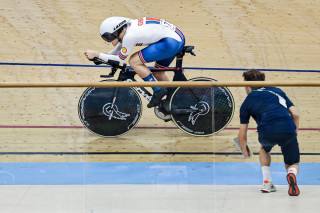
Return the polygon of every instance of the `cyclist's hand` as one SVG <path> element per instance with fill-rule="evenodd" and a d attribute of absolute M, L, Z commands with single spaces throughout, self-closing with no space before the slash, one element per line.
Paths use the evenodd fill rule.
<path fill-rule="evenodd" d="M 84 53 L 84 54 L 88 60 L 92 59 L 96 57 L 98 58 L 100 53 L 97 51 L 90 50 L 86 50 Z"/>

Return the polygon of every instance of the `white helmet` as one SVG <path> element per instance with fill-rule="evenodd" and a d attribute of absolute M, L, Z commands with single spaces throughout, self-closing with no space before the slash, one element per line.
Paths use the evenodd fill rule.
<path fill-rule="evenodd" d="M 130 20 L 129 18 L 121 17 L 109 17 L 102 22 L 100 26 L 100 35 L 105 41 L 110 42 L 117 38 L 119 41 L 120 42 L 121 42 L 121 38 L 120 40 L 119 35 L 120 34 L 123 28 Z"/>

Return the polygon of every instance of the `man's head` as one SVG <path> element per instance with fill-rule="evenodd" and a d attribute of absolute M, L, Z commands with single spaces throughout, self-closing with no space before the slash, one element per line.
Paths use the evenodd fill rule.
<path fill-rule="evenodd" d="M 265 74 L 255 69 L 251 69 L 249 70 L 248 70 L 244 72 L 243 71 L 243 76 L 245 81 L 265 81 Z"/>
<path fill-rule="evenodd" d="M 265 81 L 265 74 L 255 69 L 250 69 L 248 70 L 244 72 L 243 71 L 243 76 L 245 81 Z M 250 87 L 245 87 L 247 94 L 249 94 L 252 90 L 254 88 Z"/>

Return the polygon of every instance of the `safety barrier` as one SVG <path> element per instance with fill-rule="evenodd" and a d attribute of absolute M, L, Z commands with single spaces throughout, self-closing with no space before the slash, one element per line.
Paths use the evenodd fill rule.
<path fill-rule="evenodd" d="M 292 86 L 315 87 L 320 86 L 320 81 L 292 81 L 288 82 L 284 81 L 249 81 L 229 82 L 199 81 L 183 81 L 167 82 L 163 81 L 159 82 L 145 82 L 141 81 L 137 82 L 116 82 L 110 82 L 26 82 L 0 82 L 0 88 L 4 88 L 37 87 L 242 87 L 249 86 L 253 87 L 258 86 Z"/>

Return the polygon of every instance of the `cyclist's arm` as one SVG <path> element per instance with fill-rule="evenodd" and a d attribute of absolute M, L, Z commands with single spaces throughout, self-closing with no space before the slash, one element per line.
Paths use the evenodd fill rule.
<path fill-rule="evenodd" d="M 115 48 L 107 53 L 107 54 L 112 55 L 118 55 L 122 47 L 122 44 L 119 43 Z"/>
<path fill-rule="evenodd" d="M 90 50 L 86 50 L 84 53 L 84 54 L 88 60 L 92 59 L 96 57 L 101 59 L 107 62 L 108 62 L 108 60 L 120 61 L 119 62 L 121 63 L 118 56 L 116 55 L 112 55 L 100 53 L 98 51 Z"/>
<path fill-rule="evenodd" d="M 121 64 L 122 64 L 124 60 L 120 60 L 119 56 L 117 55 L 112 55 L 101 53 L 99 53 L 98 58 L 99 58 L 107 62 L 110 60 L 117 61 Z"/>
<path fill-rule="evenodd" d="M 118 61 L 121 65 L 130 53 L 134 45 L 134 39 L 131 37 L 127 37 L 129 36 L 123 38 L 123 40 L 122 45 L 119 44 L 120 48 L 121 48 L 117 55 L 113 55 L 100 53 L 99 56 L 99 58 L 105 61 L 111 60 Z M 118 48 L 118 47 L 119 46 L 115 47 Z"/>

